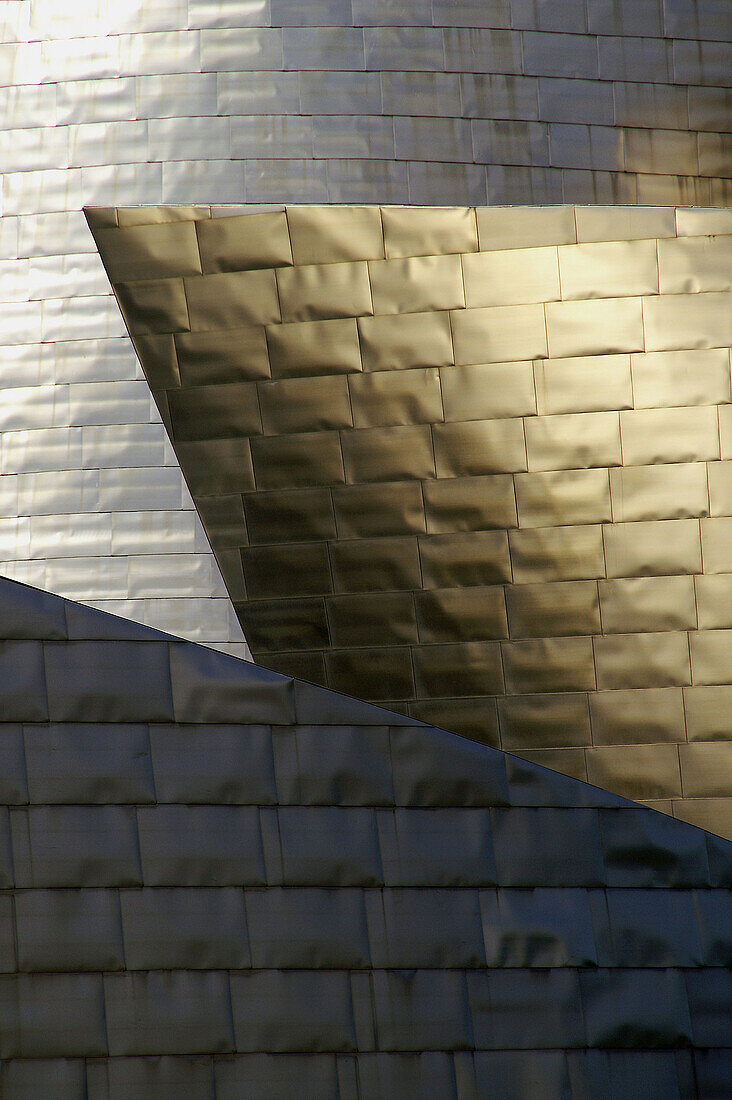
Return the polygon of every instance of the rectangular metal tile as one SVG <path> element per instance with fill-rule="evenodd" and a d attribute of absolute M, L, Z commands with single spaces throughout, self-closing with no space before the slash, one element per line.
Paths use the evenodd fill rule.
<path fill-rule="evenodd" d="M 432 431 L 434 445 L 436 469 L 438 478 L 457 477 L 526 469 L 526 453 L 522 420 L 517 418 L 502 420 L 471 421 L 459 423 L 434 424 Z"/>
<path fill-rule="evenodd" d="M 547 303 L 546 308 L 549 354 L 552 358 L 557 357 L 626 352 L 644 349 L 643 318 L 640 298 L 629 298 L 601 299 L 593 301 Z"/>
<path fill-rule="evenodd" d="M 451 316 L 455 346 L 455 362 L 468 364 L 486 362 L 502 362 L 547 356 L 546 331 L 543 308 L 539 305 L 516 305 L 454 311 Z"/>
<path fill-rule="evenodd" d="M 599 582 L 599 591 L 603 633 L 620 633 L 696 629 L 696 607 L 693 578 L 689 576 L 638 576 Z"/>
<path fill-rule="evenodd" d="M 604 528 L 605 553 L 608 578 L 631 576 L 659 576 L 693 574 L 701 571 L 701 549 L 698 520 L 689 519 L 612 524 Z"/>
<path fill-rule="evenodd" d="M 391 425 L 405 425 L 435 422 L 443 420 L 442 399 L 438 370 L 433 367 L 428 369 L 391 372 L 378 371 L 354 375 L 350 378 L 348 388 L 353 409 L 353 423 L 356 428 L 367 428 Z"/>
<path fill-rule="evenodd" d="M 682 632 L 664 632 L 666 633 L 622 634 L 594 637 L 594 645 L 598 688 L 623 688 L 684 686 L 690 683 L 689 648 L 688 635 Z"/>
<path fill-rule="evenodd" d="M 601 526 L 597 525 L 530 529 L 509 532 L 512 571 L 514 583 L 521 584 L 577 579 L 590 579 L 605 576 Z"/>
<path fill-rule="evenodd" d="M 267 326 L 266 332 L 273 377 L 347 373 L 361 370 L 361 360 L 356 322 L 353 318 Z"/>
<path fill-rule="evenodd" d="M 262 383 L 256 386 L 263 427 L 265 434 L 274 435 L 352 427 L 351 407 L 346 377 L 337 375 L 329 377 L 285 379 Z"/>
<path fill-rule="evenodd" d="M 422 486 L 427 527 L 430 535 L 454 531 L 465 531 L 515 527 L 517 523 L 515 497 L 511 475 L 488 475 L 468 478 L 444 479 L 425 482 Z"/>
<path fill-rule="evenodd" d="M 600 617 L 596 581 L 570 581 L 554 583 L 514 585 L 507 589 L 506 598 L 511 635 L 515 638 L 548 637 L 567 635 L 590 635 L 600 632 Z"/>
<path fill-rule="evenodd" d="M 369 485 L 340 487 L 333 490 L 333 504 L 339 538 L 358 538 L 408 534 L 423 532 L 425 528 L 422 488 L 419 483 L 411 481 Z"/>
<path fill-rule="evenodd" d="M 443 589 L 419 592 L 415 595 L 418 626 L 420 643 L 460 642 L 508 637 L 504 590 L 501 586 L 481 587 Z"/>
<path fill-rule="evenodd" d="M 366 261 L 348 263 L 336 263 L 325 265 L 301 265 L 297 267 L 277 269 L 277 285 L 281 303 L 283 322 L 310 321 L 359 316 L 373 314 L 373 310 Z"/>
<path fill-rule="evenodd" d="M 426 588 L 447 588 L 451 587 L 500 584 L 510 579 L 510 567 L 506 534 L 502 531 L 463 532 L 458 535 L 435 535 L 420 539 L 419 550 L 422 574 L 422 585 Z"/>
<path fill-rule="evenodd" d="M 413 367 L 451 365 L 454 359 L 449 312 L 389 316 L 362 317 L 357 321 L 364 369 L 368 371 L 406 369 Z"/>
<path fill-rule="evenodd" d="M 671 463 L 655 465 L 618 467 L 610 470 L 610 485 L 613 507 L 613 521 L 618 522 L 658 519 L 679 519 L 709 515 L 709 493 L 707 483 L 707 465 L 702 462 L 691 463 Z"/>
<path fill-rule="evenodd" d="M 710 406 L 698 406 L 687 408 L 630 410 L 621 412 L 620 421 L 624 462 L 629 465 L 638 465 L 669 462 L 681 463 L 719 458 L 719 433 L 716 407 Z"/>
<path fill-rule="evenodd" d="M 631 384 L 630 359 L 629 355 L 601 355 L 596 357 L 576 357 L 561 359 L 536 360 L 534 365 L 537 406 L 539 414 L 579 412 L 607 411 L 633 407 L 633 393 Z"/>
<path fill-rule="evenodd" d="M 542 416 L 525 420 L 529 470 L 543 470 L 574 469 L 620 465 L 620 425 L 617 412 L 599 412 L 552 416 Z"/>
<path fill-rule="evenodd" d="M 603 469 L 514 474 L 518 512 L 519 526 L 523 528 L 530 527 L 560 526 L 608 521 L 611 517 L 609 484 L 607 471 Z"/>
<path fill-rule="evenodd" d="M 430 431 L 427 425 L 364 429 L 343 433 L 341 437 L 346 478 L 349 483 L 376 481 L 389 481 L 414 478 L 429 478 L 434 476 L 434 461 Z"/>
<path fill-rule="evenodd" d="M 589 708 L 593 743 L 597 745 L 636 746 L 641 742 L 652 744 L 668 742 L 682 742 L 686 740 L 684 705 L 681 687 L 666 687 L 593 692 L 589 697 Z"/>

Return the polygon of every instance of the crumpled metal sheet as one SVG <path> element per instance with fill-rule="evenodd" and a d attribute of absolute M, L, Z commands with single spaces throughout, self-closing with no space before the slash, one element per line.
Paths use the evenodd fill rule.
<path fill-rule="evenodd" d="M 130 332 L 167 343 L 165 371 L 155 350 L 138 342 L 139 354 L 253 651 L 260 662 L 454 730 L 732 836 L 729 644 L 732 630 L 730 350 L 732 340 L 730 214 L 720 211 L 582 207 L 508 208 L 293 207 L 263 214 L 227 216 L 226 211 L 161 207 L 153 213 L 91 210 L 88 215 Z"/>
<path fill-rule="evenodd" d="M 0 741 L 9 764 L 0 813 L 0 1077 L 4 1096 L 82 1098 L 245 1095 L 338 1097 L 417 1095 L 588 1096 L 710 1096 L 722 1086 L 731 1055 L 726 1017 L 732 959 L 732 847 L 727 841 L 581 782 L 441 730 L 3 579 L 0 583 L 1 650 L 10 645 L 34 671 L 11 722 L 3 709 L 12 679 L 0 680 Z M 133 687 L 140 668 L 148 667 L 147 689 L 137 697 Z M 46 699 L 50 721 L 37 721 L 38 697 Z M 58 698 L 53 684 L 62 669 L 66 692 Z M 173 719 L 160 719 L 173 700 Z"/>

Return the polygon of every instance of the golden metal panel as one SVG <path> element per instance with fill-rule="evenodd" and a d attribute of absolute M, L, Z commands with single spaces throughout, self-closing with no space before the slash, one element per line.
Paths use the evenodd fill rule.
<path fill-rule="evenodd" d="M 276 269 L 277 284 L 284 322 L 308 321 L 361 316 L 373 313 L 367 263 L 362 261 Z"/>
<path fill-rule="evenodd" d="M 341 262 L 379 258 L 384 256 L 384 242 L 379 208 L 371 206 L 338 206 L 330 207 L 290 206 L 287 210 L 287 217 L 294 261 L 297 265 Z"/>
<path fill-rule="evenodd" d="M 701 527 L 702 549 L 705 573 L 732 573 L 732 517 L 720 517 L 701 520 Z"/>
<path fill-rule="evenodd" d="M 515 419 L 438 424 L 433 425 L 433 434 L 437 477 L 446 478 L 526 469 L 526 453 L 522 419 Z"/>
<path fill-rule="evenodd" d="M 333 503 L 337 524 L 338 537 L 342 539 L 399 535 L 425 532 L 425 522 L 421 484 L 415 481 L 339 487 L 333 489 Z"/>
<path fill-rule="evenodd" d="M 607 467 L 621 464 L 620 425 L 618 412 L 597 412 L 527 418 L 525 422 L 529 470 L 581 469 L 596 467 Z"/>
<path fill-rule="evenodd" d="M 698 406 L 687 408 L 674 408 L 629 410 L 621 412 L 620 419 L 624 462 L 629 465 L 640 465 L 656 463 L 680 463 L 719 458 L 719 433 L 717 411 L 715 406 Z"/>
<path fill-rule="evenodd" d="M 674 237 L 676 232 L 674 210 L 670 208 L 619 206 L 576 206 L 577 240 L 581 242 L 610 241 L 623 241 L 636 239 Z"/>
<path fill-rule="evenodd" d="M 597 586 L 596 581 L 568 581 L 542 584 L 515 585 L 507 588 L 506 599 L 511 636 L 515 638 L 535 638 L 577 635 L 593 635 L 601 631 Z"/>
<path fill-rule="evenodd" d="M 501 643 L 507 693 L 511 694 L 561 691 L 559 692 L 591 690 L 595 688 L 595 669 L 593 657 L 592 639 L 588 637 L 551 637 L 545 638 Z"/>
<path fill-rule="evenodd" d="M 681 797 L 681 779 L 678 748 L 673 745 L 623 745 L 588 749 L 586 755 L 588 782 L 612 790 L 634 800 Z"/>
<path fill-rule="evenodd" d="M 633 391 L 631 382 L 630 355 L 622 354 L 557 359 L 537 360 L 534 365 L 537 406 L 539 414 L 604 411 L 616 410 L 633 407 Z"/>
<path fill-rule="evenodd" d="M 593 744 L 598 745 L 611 745 L 622 746 L 642 743 L 683 742 L 686 738 L 683 689 L 676 687 L 639 689 L 592 692 L 589 696 L 589 709 Z"/>
<path fill-rule="evenodd" d="M 283 211 L 200 220 L 195 223 L 203 273 L 239 271 L 293 264 L 293 260 L 288 231 L 288 219 Z"/>
<path fill-rule="evenodd" d="M 547 341 L 543 305 L 517 305 L 457 311 L 451 314 L 455 352 L 455 363 L 462 364 L 515 361 L 547 356 Z"/>
<path fill-rule="evenodd" d="M 503 677 L 499 642 L 466 642 L 460 644 L 423 646 L 413 651 L 415 686 L 420 696 L 426 698 L 476 696 L 500 693 L 503 688 Z"/>
<path fill-rule="evenodd" d="M 420 588 L 420 565 L 416 538 L 385 538 L 337 542 L 331 545 L 330 552 L 335 588 L 338 593 L 403 590 Z"/>
<path fill-rule="evenodd" d="M 297 489 L 292 491 L 259 492 L 244 496 L 243 502 L 250 542 L 254 544 L 262 543 L 295 542 L 324 539 L 335 537 L 336 530 L 330 491 L 326 489 Z"/>
<path fill-rule="evenodd" d="M 353 411 L 353 422 L 356 429 L 390 425 L 405 425 L 435 422 L 442 420 L 442 400 L 439 375 L 436 367 L 394 372 L 371 372 L 351 376 L 348 382 Z"/>
<path fill-rule="evenodd" d="M 506 696 L 498 700 L 498 709 L 501 732 L 501 747 L 507 751 L 515 751 L 537 747 L 541 749 L 587 745 L 591 743 L 590 724 L 586 693 L 556 693 L 552 694 L 527 694 L 516 696 Z"/>
<path fill-rule="evenodd" d="M 492 206 L 478 208 L 476 212 L 481 250 L 520 248 L 576 242 L 575 209 L 571 206 L 550 206 L 538 207 L 510 207 Z"/>
<path fill-rule="evenodd" d="M 115 283 L 115 292 L 124 318 L 131 335 L 139 335 L 188 331 L 190 327 L 188 311 L 182 278 L 143 280 L 126 283 Z"/>
<path fill-rule="evenodd" d="M 440 373 L 445 419 L 449 421 L 458 421 L 512 417 L 536 414 L 536 405 L 532 362 L 520 362 L 453 366 L 441 369 Z"/>
<path fill-rule="evenodd" d="M 351 318 L 267 326 L 266 337 L 273 377 L 307 376 L 348 373 L 361 370 L 361 358 L 356 320 Z"/>
<path fill-rule="evenodd" d="M 549 354 L 551 358 L 609 353 L 631 352 L 644 349 L 643 317 L 641 299 L 635 297 L 598 299 L 590 301 L 550 302 L 545 306 Z"/>
<path fill-rule="evenodd" d="M 575 579 L 590 579 L 605 576 L 605 568 L 603 552 L 602 528 L 598 525 L 527 529 L 510 531 L 509 538 L 513 579 L 516 584 L 522 584 Z"/>
<path fill-rule="evenodd" d="M 732 343 L 732 311 L 729 307 L 729 294 L 716 292 L 699 294 L 662 295 L 643 299 L 643 308 L 645 335 L 645 351 L 725 347 Z"/>
<path fill-rule="evenodd" d="M 599 582 L 599 594 L 602 617 L 602 630 L 604 634 L 697 629 L 697 616 L 693 578 L 689 576 L 631 577 Z"/>
<path fill-rule="evenodd" d="M 614 468 L 609 471 L 613 512 L 612 519 L 617 522 L 658 519 L 680 519 L 709 515 L 709 493 L 707 483 L 707 465 L 702 462 L 685 464 L 677 463 L 646 466 L 630 466 Z"/>
<path fill-rule="evenodd" d="M 275 667 L 269 656 L 270 651 L 323 647 L 330 642 L 323 598 L 303 599 L 287 599 L 248 601 L 241 606 L 240 610 L 245 624 L 249 644 L 263 651 L 266 667 Z"/>
<path fill-rule="evenodd" d="M 724 405 L 719 407 L 720 439 L 720 453 L 722 459 L 732 459 L 732 405 Z M 732 361 L 732 349 L 730 349 L 730 356 Z"/>
<path fill-rule="evenodd" d="M 500 740 L 495 697 L 468 697 L 443 700 L 418 700 L 408 705 L 408 713 L 418 720 L 459 734 L 477 742 L 496 748 L 500 748 Z"/>
<path fill-rule="evenodd" d="M 387 257 L 396 257 L 470 252 L 478 250 L 478 241 L 475 210 L 471 208 L 428 208 L 382 207 L 383 230 Z"/>
<path fill-rule="evenodd" d="M 651 239 L 565 246 L 558 249 L 561 278 L 561 297 L 565 300 L 607 299 L 658 292 L 658 271 L 656 249 L 656 241 Z"/>
<path fill-rule="evenodd" d="M 660 290 L 662 294 L 692 293 L 707 291 L 722 291 L 732 289 L 732 236 L 683 237 L 658 241 L 658 256 L 660 280 Z"/>
<path fill-rule="evenodd" d="M 587 783 L 587 770 L 585 760 L 585 751 L 581 748 L 552 749 L 516 750 L 515 754 L 523 759 Z"/>
<path fill-rule="evenodd" d="M 375 701 L 394 700 L 411 698 L 414 693 L 414 682 L 409 648 L 400 647 L 387 647 L 380 649 L 364 649 L 326 652 L 325 659 L 329 684 L 338 690 L 352 695 L 359 691 Z"/>
<path fill-rule="evenodd" d="M 185 278 L 184 282 L 191 322 L 190 327 L 192 331 L 205 331 L 233 328 L 246 323 L 265 324 L 280 320 L 280 315 L 274 271 L 269 270 L 233 272 Z"/>
<path fill-rule="evenodd" d="M 248 596 L 253 599 L 258 599 L 318 595 L 333 591 L 327 547 L 326 543 L 314 542 L 294 545 L 243 548 L 241 552 L 244 574 Z"/>
<path fill-rule="evenodd" d="M 508 475 L 489 475 L 467 478 L 425 481 L 422 487 L 427 528 L 430 535 L 455 531 L 473 531 L 494 528 L 509 528 L 517 526 L 516 505 L 512 476 Z"/>
<path fill-rule="evenodd" d="M 729 679 L 730 667 L 732 667 L 732 630 L 700 630 L 689 635 L 691 658 L 692 682 L 696 684 L 726 684 Z"/>
<path fill-rule="evenodd" d="M 709 463 L 707 467 L 709 488 L 710 510 L 712 516 L 732 516 L 732 461 Z"/>
<path fill-rule="evenodd" d="M 732 806 L 728 795 L 724 798 L 685 798 L 672 803 L 673 815 L 679 819 L 728 839 L 732 833 Z"/>
<path fill-rule="evenodd" d="M 500 586 L 425 590 L 416 594 L 416 607 L 420 643 L 453 642 L 506 638 L 508 634 L 504 589 Z"/>
<path fill-rule="evenodd" d="M 345 376 L 331 376 L 284 379 L 259 383 L 257 389 L 261 410 L 263 430 L 267 435 L 351 427 L 352 419 L 347 380 Z"/>
<path fill-rule="evenodd" d="M 623 577 L 638 577 L 692 574 L 701 572 L 701 549 L 699 533 L 699 521 L 690 519 L 650 522 L 620 523 L 604 526 L 605 553 L 608 578 Z"/>
<path fill-rule="evenodd" d="M 345 478 L 338 432 L 318 432 L 280 437 L 259 437 L 252 440 L 252 456 L 258 489 L 274 489 L 324 485 L 343 482 Z"/>
<path fill-rule="evenodd" d="M 610 494 L 607 469 L 578 470 L 574 469 L 536 473 L 516 473 L 514 477 L 518 510 L 519 526 L 523 528 L 595 523 L 611 520 Z"/>
<path fill-rule="evenodd" d="M 327 601 L 327 609 L 332 645 L 337 648 L 371 646 L 377 637 L 382 645 L 397 645 L 417 642 L 417 629 L 413 593 L 370 593 L 363 595 L 347 595 L 335 597 Z"/>
<path fill-rule="evenodd" d="M 252 491 L 255 486 L 249 439 L 234 438 L 194 442 L 178 442 L 175 448 L 176 455 L 181 465 L 186 471 L 186 478 L 191 494 L 203 496 Z"/>
<path fill-rule="evenodd" d="M 255 435 L 261 433 L 261 422 L 255 384 L 251 382 L 192 387 L 181 390 L 170 390 L 168 401 L 174 440 L 187 440 L 225 438 L 247 435 Z"/>
<path fill-rule="evenodd" d="M 396 259 L 369 261 L 368 267 L 373 303 L 373 313 L 378 314 L 412 313 L 462 308 L 465 304 L 460 255 L 410 257 Z"/>
<path fill-rule="evenodd" d="M 679 751 L 684 795 L 688 798 L 711 796 L 729 797 L 729 777 L 732 772 L 732 741 L 704 744 L 690 744 L 680 746 Z"/>
<path fill-rule="evenodd" d="M 269 378 L 270 367 L 264 330 L 260 325 L 250 325 L 230 330 L 189 333 L 176 333 L 174 337 L 181 378 L 184 385 L 197 385 L 243 379 Z"/>
<path fill-rule="evenodd" d="M 274 655 L 269 655 L 261 662 L 264 666 L 283 675 L 299 679 L 322 686 L 327 686 L 327 680 L 323 650 L 315 652 L 304 652 L 278 653 Z M 310 628 L 310 624 L 307 618 L 303 618 L 302 625 L 303 631 L 308 632 Z M 242 609 L 241 613 L 246 617 L 246 610 Z"/>
<path fill-rule="evenodd" d="M 544 302 L 561 298 L 556 248 L 515 248 L 507 250 L 473 253 L 462 257 L 465 286 L 465 300 L 468 307 L 496 306 Z"/>
<path fill-rule="evenodd" d="M 511 572 L 506 534 L 502 531 L 483 531 L 425 537 L 419 539 L 419 550 L 422 573 L 422 586 L 427 589 L 490 585 L 499 584 L 510 580 Z"/>
<path fill-rule="evenodd" d="M 398 480 L 408 478 L 429 478 L 434 476 L 434 459 L 429 425 L 365 429 L 342 433 L 343 458 L 347 481 L 351 483 Z"/>
<path fill-rule="evenodd" d="M 695 581 L 698 610 L 698 625 L 701 630 L 724 628 L 732 628 L 732 573 L 713 574 L 698 575 Z"/>
<path fill-rule="evenodd" d="M 690 685 L 689 642 L 686 632 L 662 632 L 598 636 L 594 638 L 595 661 L 597 672 L 597 685 L 598 689 L 666 687 Z"/>
<path fill-rule="evenodd" d="M 161 279 L 198 273 L 202 271 L 196 236 L 195 222 L 190 221 L 181 221 L 162 224 L 121 228 L 97 229 L 98 246 L 108 255 L 108 272 L 111 280 L 118 281 Z"/>
<path fill-rule="evenodd" d="M 358 325 L 364 371 L 385 371 L 427 366 L 447 366 L 454 362 L 449 313 L 433 313 L 367 317 L 359 318 Z"/>
<path fill-rule="evenodd" d="M 732 686 L 728 685 L 713 686 L 696 686 L 684 688 L 684 700 L 689 742 L 702 741 L 729 740 L 729 717 L 732 706 Z"/>
<path fill-rule="evenodd" d="M 151 390 L 173 389 L 180 386 L 181 382 L 180 372 L 176 353 L 175 338 L 173 334 L 137 336 L 132 340 L 138 357 L 146 363 L 147 377 Z"/>

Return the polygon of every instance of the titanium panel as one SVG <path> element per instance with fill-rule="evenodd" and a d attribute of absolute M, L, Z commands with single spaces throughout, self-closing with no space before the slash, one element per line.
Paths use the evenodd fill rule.
<path fill-rule="evenodd" d="M 713 223 L 689 220 L 673 211 L 600 211 L 582 222 L 579 209 L 528 210 L 522 237 L 520 209 L 509 214 L 518 230 L 511 250 L 495 232 L 495 210 L 287 207 L 283 212 L 251 215 L 256 271 L 246 271 L 246 216 L 200 210 L 175 213 L 198 240 L 211 224 L 223 240 L 233 221 L 241 272 L 169 276 L 201 287 L 198 325 L 234 331 L 238 306 L 217 293 L 217 280 L 257 279 L 270 288 L 259 321 L 271 367 L 252 336 L 256 369 L 275 381 L 240 382 L 240 358 L 227 374 L 223 352 L 213 384 L 194 387 L 170 358 L 162 379 L 155 347 L 140 347 L 144 369 L 151 359 L 175 446 L 216 551 L 238 556 L 236 607 L 262 660 L 279 669 L 304 669 L 330 686 L 355 693 L 593 780 L 680 816 L 698 814 L 724 828 L 726 794 L 702 767 L 687 786 L 668 746 L 688 738 L 679 692 L 727 684 L 730 613 L 726 415 L 730 400 L 729 348 L 719 346 L 730 301 L 724 274 L 725 238 Z M 192 451 L 189 439 L 206 436 L 229 448 L 251 444 L 254 480 L 241 481 L 236 464 L 216 467 L 215 450 Z M 259 218 L 273 218 L 292 235 L 269 262 L 263 252 Z M 128 229 L 105 227 L 99 238 L 103 256 L 127 240 Z M 216 510 L 234 504 L 234 523 L 220 530 Z M 140 321 L 161 331 L 169 327 L 153 308 Z M 702 340 L 695 334 L 707 314 L 714 322 Z M 43 530 L 30 528 L 31 545 L 42 546 Z"/>

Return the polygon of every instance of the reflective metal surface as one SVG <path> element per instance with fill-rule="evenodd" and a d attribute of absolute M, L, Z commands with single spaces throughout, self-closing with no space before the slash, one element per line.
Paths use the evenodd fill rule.
<path fill-rule="evenodd" d="M 725 0 L 650 0 L 641 4 L 588 0 L 557 4 L 520 0 L 390 2 L 369 0 L 285 3 L 280 0 L 128 0 L 116 6 L 107 0 L 3 0 L 0 4 L 0 169 L 3 175 L 0 232 L 0 381 L 5 436 L 0 545 L 1 571 L 204 641 L 241 644 L 241 633 L 228 614 L 217 569 L 207 549 L 154 409 L 150 408 L 80 212 L 88 204 L 341 202 L 442 203 L 729 203 L 730 9 Z M 86 531 L 80 552 L 27 534 L 41 496 L 57 527 Z M 111 502 L 93 495 L 114 466 L 119 484 Z M 514 243 L 511 215 L 501 214 L 495 231 Z M 16 453 L 26 443 L 36 468 L 27 469 Z M 189 362 L 208 353 L 203 341 L 191 350 Z M 146 512 L 137 522 L 123 499 Z M 166 552 L 150 534 L 164 531 Z M 141 590 L 135 578 L 141 571 L 150 582 Z M 426 255 L 441 251 L 425 239 Z"/>
<path fill-rule="evenodd" d="M 385 208 L 378 235 L 379 208 L 302 208 L 212 220 L 205 209 L 158 208 L 146 229 L 144 212 L 89 211 L 89 218 L 134 340 L 141 334 L 140 355 L 253 651 L 260 662 L 491 743 L 726 834 L 732 832 L 729 711 L 732 614 L 729 460 L 732 215 L 719 212 L 591 210 L 529 209 L 515 249 L 506 250 L 499 210 Z M 213 335 L 234 348 L 186 375 L 188 349 Z M 521 227 L 523 211 L 515 207 L 505 215 Z"/>
<path fill-rule="evenodd" d="M 350 1100 L 412 1097 L 583 1100 L 593 1097 L 705 1100 L 725 1094 L 730 1060 L 729 1007 L 732 918 L 729 842 L 595 788 L 410 719 L 0 578 L 0 1084 L 4 1100 L 135 1100 L 240 1098 Z"/>

